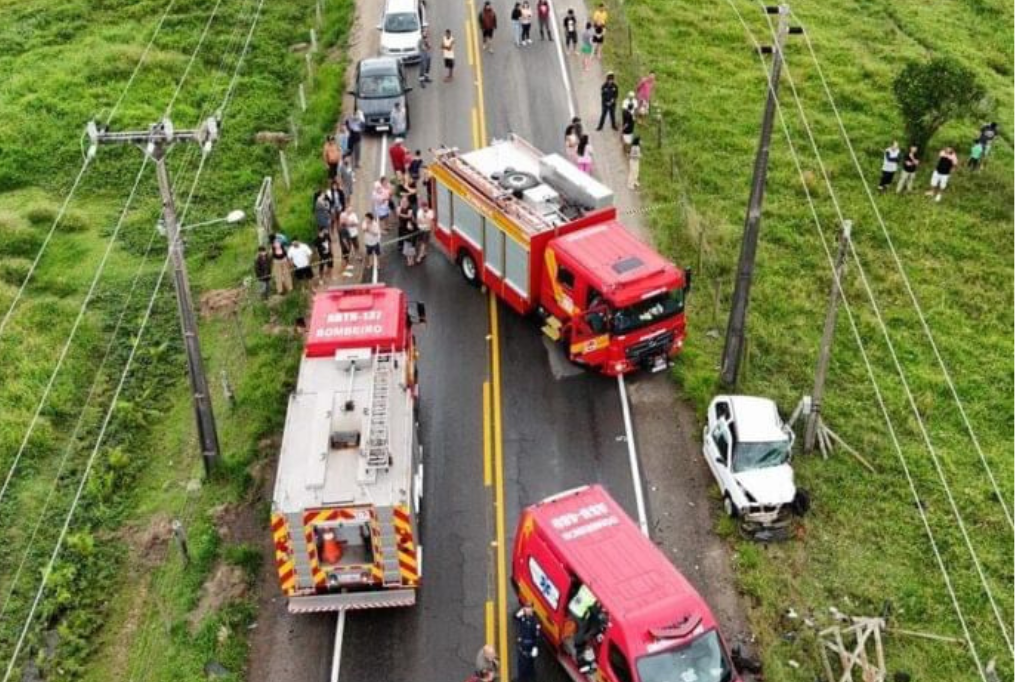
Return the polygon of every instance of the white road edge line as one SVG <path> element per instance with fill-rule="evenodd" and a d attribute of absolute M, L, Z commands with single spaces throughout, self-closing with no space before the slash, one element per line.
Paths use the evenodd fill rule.
<path fill-rule="evenodd" d="M 551 9 L 549 21 L 551 21 L 550 28 L 553 28 L 553 33 L 555 37 L 556 47 L 562 80 L 567 96 L 570 118 L 577 116 L 571 88 L 569 76 L 564 53 L 561 35 L 559 29 L 559 15 L 555 8 L 554 3 L 551 3 Z"/>
<path fill-rule="evenodd" d="M 330 682 L 339 682 L 340 676 L 341 653 L 344 631 L 346 611 L 341 609 L 338 614 L 334 640 Z"/>
<path fill-rule="evenodd" d="M 617 380 L 622 408 L 634 490 L 636 498 L 638 515 L 638 522 L 641 530 L 645 536 L 649 538 L 649 531 L 642 483 L 640 473 L 636 446 L 633 431 L 630 408 L 623 375 L 619 374 Z"/>

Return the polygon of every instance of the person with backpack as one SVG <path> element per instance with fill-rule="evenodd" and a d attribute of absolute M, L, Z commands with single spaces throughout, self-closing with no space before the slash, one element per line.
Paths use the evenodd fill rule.
<path fill-rule="evenodd" d="M 521 33 L 521 6 L 520 2 L 515 2 L 510 16 L 514 42 L 517 47 L 522 44 Z"/>

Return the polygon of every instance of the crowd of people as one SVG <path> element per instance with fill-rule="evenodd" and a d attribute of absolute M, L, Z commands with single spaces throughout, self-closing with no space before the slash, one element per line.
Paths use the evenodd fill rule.
<path fill-rule="evenodd" d="M 887 191 L 899 171 L 899 177 L 896 183 L 896 194 L 911 192 L 920 162 L 918 146 L 911 145 L 904 155 L 897 140 L 893 141 L 891 145 L 883 151 L 883 158 L 878 188 L 879 193 Z M 948 186 L 951 175 L 959 165 L 959 159 L 955 148 L 948 146 L 940 150 L 925 195 L 934 197 L 935 202 L 939 202 Z M 998 124 L 993 121 L 980 126 L 979 134 L 970 147 L 967 169 L 973 172 L 981 170 L 999 133 Z"/>

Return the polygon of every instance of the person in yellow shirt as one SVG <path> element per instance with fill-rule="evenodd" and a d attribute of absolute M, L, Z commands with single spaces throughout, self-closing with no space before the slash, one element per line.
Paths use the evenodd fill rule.
<path fill-rule="evenodd" d="M 607 9 L 605 7 L 604 3 L 599 3 L 597 8 L 593 13 L 592 19 L 594 24 L 597 26 L 604 27 L 607 25 L 608 15 Z"/>

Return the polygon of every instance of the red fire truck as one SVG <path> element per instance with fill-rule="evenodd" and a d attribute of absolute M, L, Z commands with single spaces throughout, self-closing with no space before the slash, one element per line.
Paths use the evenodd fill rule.
<path fill-rule="evenodd" d="M 668 679 L 692 682 L 739 682 L 713 614 L 700 595 L 600 486 L 587 486 L 560 493 L 522 511 L 514 543 L 512 578 L 520 603 L 533 605 L 545 638 L 570 678 L 578 682 L 660 682 Z"/>
<path fill-rule="evenodd" d="M 413 321 L 404 292 L 380 284 L 333 288 L 315 296 L 296 388 L 290 398 L 273 496 L 271 523 L 280 584 L 292 612 L 325 611 L 413 605 L 420 580 L 422 562 L 417 526 L 423 479 L 422 448 L 418 440 L 416 348 L 412 329 Z"/>
<path fill-rule="evenodd" d="M 571 361 L 594 367 L 609 376 L 644 368 L 656 370 L 666 367 L 669 359 L 681 351 L 686 329 L 685 296 L 691 279 L 688 269 L 685 273 L 635 237 L 617 221 L 612 192 L 557 153 L 545 155 L 514 134 L 487 147 L 466 153 L 453 149 L 437 150 L 429 168 L 431 205 L 435 213 L 434 236 L 470 283 L 485 285 L 521 314 L 538 314 L 545 334 L 563 344 Z"/>

